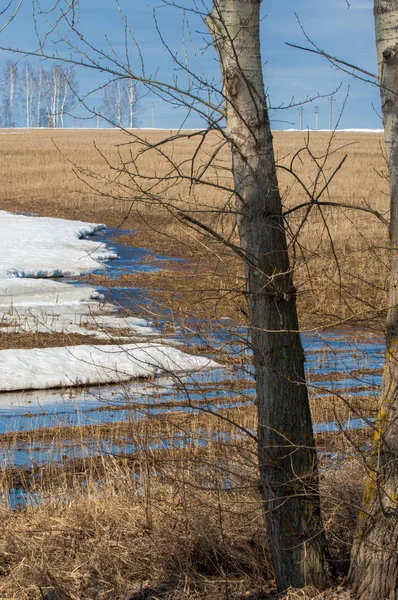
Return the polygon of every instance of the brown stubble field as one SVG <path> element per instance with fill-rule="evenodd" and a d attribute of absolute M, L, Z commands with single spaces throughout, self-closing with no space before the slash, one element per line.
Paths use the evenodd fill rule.
<path fill-rule="evenodd" d="M 252 437 L 236 435 L 235 423 L 251 432 L 257 427 L 255 406 L 240 407 L 238 402 L 214 415 L 203 412 L 168 412 L 165 405 L 157 416 L 132 423 L 76 428 L 64 427 L 1 436 L 0 446 L 54 444 L 62 449 L 65 438 L 84 450 L 96 439 L 106 440 L 109 448 L 123 440 L 135 445 L 136 453 L 87 458 L 30 469 L 5 469 L 0 475 L 0 493 L 17 484 L 45 501 L 18 511 L 11 511 L 5 499 L 0 502 L 3 533 L 0 537 L 0 600 L 41 600 L 46 597 L 73 600 L 109 600 L 153 598 L 234 600 L 275 598 L 257 481 L 256 452 Z M 212 319 L 228 316 L 245 323 L 242 266 L 230 250 L 174 218 L 179 209 L 186 209 L 233 243 L 237 243 L 231 195 L 210 185 L 190 185 L 175 178 L 176 168 L 183 175 L 191 173 L 190 158 L 199 145 L 198 135 L 175 140 L 167 147 L 172 163 L 153 149 L 135 158 L 144 145 L 126 132 L 99 130 L 34 130 L 0 133 L 1 168 L 0 209 L 96 222 L 135 231 L 123 240 L 162 254 L 187 259 L 183 264 L 166 262 L 162 272 L 124 276 L 123 285 L 149 288 L 155 304 L 172 309 L 180 321 L 188 314 Z M 329 207 L 315 208 L 301 227 L 305 208 L 289 216 L 290 240 L 300 231 L 290 255 L 295 264 L 301 324 L 304 329 L 343 326 L 364 335 L 378 335 L 384 326 L 387 230 L 378 219 L 367 213 Z M 388 203 L 382 135 L 338 132 L 332 139 L 324 132 L 310 135 L 309 146 L 314 157 L 323 157 L 330 143 L 329 157 L 319 177 L 318 190 L 347 153 L 347 159 L 332 181 L 323 200 L 372 207 L 387 217 Z M 369 442 L 370 430 L 349 435 L 342 432 L 317 435 L 318 448 L 345 456 L 344 463 L 325 459 L 321 466 L 321 487 L 325 523 L 336 568 L 344 574 L 361 496 L 364 469 L 362 457 L 354 457 L 354 450 Z M 312 394 L 311 406 L 315 422 L 375 415 L 375 396 L 341 398 Z M 297 151 L 308 143 L 305 132 L 275 132 L 275 149 L 278 162 L 286 167 Z M 67 343 L 62 336 L 1 334 L 0 347 L 26 347 Z M 286 211 L 307 199 L 299 181 L 281 168 L 279 177 Z M 231 186 L 228 151 L 224 147 L 218 156 L 218 168 L 206 172 L 207 182 Z M 298 176 L 310 189 L 317 179 L 317 169 L 305 150 L 295 160 Z M 349 591 L 339 588 L 319 594 L 314 590 L 288 593 L 287 598 L 349 599 Z M 198 174 L 220 140 L 214 135 L 203 142 L 193 171 Z M 188 447 L 153 450 L 153 443 L 163 443 L 177 435 L 190 438 Z M 169 132 L 136 131 L 136 135 L 156 144 Z M 88 275 L 87 282 L 112 285 L 111 281 Z M 158 194 L 167 198 L 172 207 L 156 202 Z M 232 435 L 214 439 L 214 430 Z M 226 473 L 232 487 L 225 485 Z M 68 343 L 82 343 L 78 337 Z"/>
<path fill-rule="evenodd" d="M 166 256 L 180 256 L 191 259 L 183 270 L 167 271 L 167 276 L 149 274 L 139 278 L 144 287 L 157 288 L 156 299 L 179 311 L 193 310 L 197 314 L 242 319 L 244 313 L 242 268 L 231 251 L 214 242 L 209 235 L 198 232 L 173 218 L 180 208 L 192 210 L 191 215 L 209 225 L 233 243 L 238 243 L 230 193 L 208 184 L 220 184 L 225 188 L 231 188 L 228 151 L 225 146 L 217 156 L 217 167 L 206 172 L 206 185 L 198 184 L 192 187 L 188 180 L 181 181 L 178 176 L 191 174 L 191 156 L 195 155 L 194 174 L 198 174 L 220 140 L 216 134 L 207 137 L 197 150 L 202 138 L 194 133 L 148 151 L 139 139 L 156 144 L 172 132 L 143 130 L 131 133 L 105 130 L 19 130 L 14 134 L 5 130 L 0 140 L 2 167 L 0 209 L 98 222 L 135 231 L 128 243 L 147 247 Z M 289 215 L 287 222 L 296 243 L 291 245 L 291 254 L 295 264 L 300 316 L 303 328 L 347 326 L 383 329 L 385 301 L 387 228 L 374 216 L 369 213 L 329 206 L 320 208 L 314 206 L 303 226 L 304 208 Z M 320 200 L 370 207 L 388 218 L 388 200 L 383 140 L 380 134 L 352 133 L 312 133 L 308 139 L 306 132 L 274 132 L 276 161 L 286 168 L 297 151 L 308 145 L 313 157 L 329 156 L 325 162 L 321 157 L 318 168 L 305 149 L 296 157 L 293 165 L 297 178 L 281 168 L 279 176 L 285 211 L 309 199 L 297 177 L 311 190 L 319 191 L 346 154 L 347 158 Z M 172 211 L 165 201 L 157 202 L 158 196 L 170 203 Z"/>

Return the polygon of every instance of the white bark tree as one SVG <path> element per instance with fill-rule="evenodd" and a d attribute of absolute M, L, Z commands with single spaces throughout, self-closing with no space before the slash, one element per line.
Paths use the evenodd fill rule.
<path fill-rule="evenodd" d="M 398 0 L 374 0 L 374 9 L 381 103 L 387 153 L 390 191 L 390 266 L 389 305 L 387 321 L 386 353 L 381 395 L 381 404 L 374 437 L 372 456 L 370 461 L 362 511 L 360 515 L 352 556 L 350 578 L 360 600 L 398 600 L 398 594 Z"/>
<path fill-rule="evenodd" d="M 101 109 L 101 113 L 113 126 L 134 128 L 138 106 L 138 99 L 136 91 L 137 85 L 133 78 L 115 79 L 103 87 L 103 100 Z"/>
<path fill-rule="evenodd" d="M 25 122 L 27 128 L 32 127 L 34 123 L 33 112 L 34 103 L 35 83 L 35 78 L 30 64 L 25 62 L 24 69 L 23 90 L 23 94 L 25 109 Z"/>
<path fill-rule="evenodd" d="M 42 105 L 43 97 L 43 82 L 44 84 L 43 69 L 41 65 L 40 65 L 38 73 L 35 79 L 36 95 L 36 127 L 41 127 L 44 125 L 43 120 L 43 109 Z"/>
<path fill-rule="evenodd" d="M 78 87 L 74 72 L 72 68 L 63 68 L 63 73 L 61 89 L 60 110 L 59 119 L 61 128 L 64 128 L 65 124 L 65 114 L 70 110 L 76 99 L 76 95 L 78 92 Z"/>
<path fill-rule="evenodd" d="M 136 115 L 138 111 L 138 99 L 136 91 L 136 86 L 135 82 L 129 79 L 125 83 L 126 93 L 128 108 L 128 126 L 131 130 L 134 127 L 136 119 Z"/>
<path fill-rule="evenodd" d="M 41 96 L 46 106 L 47 122 L 47 126 L 56 128 L 64 127 L 64 120 L 65 114 L 70 108 L 73 103 L 77 89 L 77 85 L 72 68 L 67 68 L 66 66 L 56 64 L 48 71 L 43 71 L 45 86 L 45 93 Z"/>
<path fill-rule="evenodd" d="M 6 65 L 5 72 L 5 87 L 3 93 L 3 107 L 4 127 L 14 128 L 17 125 L 16 118 L 16 105 L 17 83 L 17 77 L 18 75 L 16 63 L 9 60 Z"/>

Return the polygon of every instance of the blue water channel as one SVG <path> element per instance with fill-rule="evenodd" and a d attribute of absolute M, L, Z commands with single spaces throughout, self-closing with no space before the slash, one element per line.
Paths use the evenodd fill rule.
<path fill-rule="evenodd" d="M 99 386 L 61 390 L 41 390 L 0 394 L 0 433 L 28 431 L 42 428 L 113 423 L 139 420 L 150 414 L 154 415 L 167 411 L 216 410 L 230 406 L 240 406 L 254 402 L 254 382 L 249 352 L 246 342 L 247 332 L 244 328 L 236 327 L 227 319 L 210 322 L 189 321 L 189 336 L 185 334 L 185 329 L 177 325 L 172 335 L 172 341 L 194 348 L 209 356 L 209 348 L 215 350 L 215 358 L 218 362 L 217 349 L 223 349 L 227 364 L 215 369 L 173 377 L 161 377 L 152 381 L 134 381 L 125 385 Z M 338 333 L 329 332 L 324 334 L 304 333 L 302 339 L 306 355 L 306 367 L 310 393 L 315 396 L 328 394 L 363 395 L 377 394 L 381 381 L 380 371 L 384 358 L 384 345 L 380 342 L 355 342 Z M 96 238 L 116 251 L 119 258 L 105 263 L 98 273 L 117 279 L 124 274 L 158 270 L 166 261 L 175 260 L 157 255 L 147 250 L 123 245 L 116 237 L 129 232 L 106 230 L 96 234 Z M 0 465 L 25 465 L 57 460 L 62 456 L 80 456 L 82 452 L 97 453 L 114 452 L 116 448 L 107 446 L 106 441 L 96 441 L 85 450 L 73 447 L 68 442 L 31 447 L 26 444 L 0 448 Z M 107 301 L 124 309 L 134 310 L 135 316 L 146 318 L 147 294 L 145 289 L 112 286 L 100 289 Z M 316 425 L 322 431 L 333 431 L 342 425 L 333 422 Z M 161 331 L 163 325 L 170 321 L 171 315 L 163 311 L 164 318 L 157 323 Z M 132 452 L 135 447 L 117 447 L 118 452 Z M 351 423 L 349 427 L 366 426 L 365 422 Z M 319 373 L 323 376 L 321 381 L 316 380 Z M 142 313 L 136 313 L 140 306 Z M 178 439 L 177 444 L 185 443 Z"/>

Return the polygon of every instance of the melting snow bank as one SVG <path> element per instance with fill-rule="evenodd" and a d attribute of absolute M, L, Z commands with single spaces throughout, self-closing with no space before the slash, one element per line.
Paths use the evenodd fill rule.
<path fill-rule="evenodd" d="M 82 238 L 105 228 L 105 225 L 80 222 L 54 218 L 36 217 L 21 215 L 0 211 L 0 226 L 2 233 L 0 240 L 0 277 L 37 278 L 43 278 L 67 276 L 76 276 L 88 273 L 99 268 L 100 261 L 118 257 L 115 253 L 107 248 L 105 244 Z"/>
<path fill-rule="evenodd" d="M 377 134 L 384 133 L 384 129 L 379 129 L 357 128 L 348 128 L 333 130 L 335 129 L 322 129 L 316 130 L 307 128 L 305 129 L 286 129 L 282 131 L 289 132 L 317 132 L 339 132 L 337 133 L 343 132 L 347 133 L 351 132 L 360 133 L 375 133 Z"/>
<path fill-rule="evenodd" d="M 42 389 L 122 382 L 135 378 L 185 372 L 220 367 L 217 363 L 205 357 L 190 355 L 170 346 L 159 344 L 138 343 L 136 344 L 93 346 L 87 345 L 25 350 L 21 349 L 0 351 L 0 371 L 2 375 L 0 385 L 0 392 L 34 389 Z"/>
<path fill-rule="evenodd" d="M 109 304 L 100 303 L 102 297 L 95 288 L 88 286 L 75 286 L 48 279 L 55 277 L 74 277 L 97 270 L 103 260 L 116 259 L 118 255 L 103 243 L 83 238 L 105 228 L 105 225 L 51 218 L 26 216 L 0 211 L 0 225 L 2 233 L 0 240 L 0 324 L 2 332 L 53 332 L 76 333 L 109 340 L 109 329 L 118 330 L 123 329 L 129 335 L 153 335 L 157 333 L 146 321 L 132 317 L 122 319 L 115 314 L 115 308 Z"/>
<path fill-rule="evenodd" d="M 109 330 L 123 330 L 125 335 L 153 336 L 159 333 L 150 326 L 146 320 L 130 316 L 123 318 L 113 314 L 115 310 L 112 305 L 101 302 L 102 296 L 95 288 L 88 286 L 76 286 L 47 279 L 30 279 L 18 278 L 0 279 L 0 303 L 1 331 L 11 333 L 20 331 L 28 332 L 81 334 L 109 340 L 110 335 Z"/>
<path fill-rule="evenodd" d="M 102 260 L 116 259 L 117 255 L 103 243 L 82 238 L 106 227 L 102 225 L 60 219 L 33 217 L 0 211 L 0 225 L 2 232 L 0 239 L 0 326 L 2 332 L 49 332 L 78 333 L 112 341 L 111 334 L 128 339 L 131 344 L 99 346 L 86 345 L 36 349 L 0 350 L 0 392 L 125 382 L 138 377 L 148 377 L 160 374 L 192 371 L 219 366 L 207 358 L 188 355 L 175 348 L 153 342 L 158 332 L 143 319 L 133 317 L 119 318 L 115 306 L 102 302 L 102 297 L 95 288 L 88 286 L 77 286 L 50 279 L 54 277 L 77 276 L 97 270 Z M 150 336 L 151 343 L 143 341 Z"/>

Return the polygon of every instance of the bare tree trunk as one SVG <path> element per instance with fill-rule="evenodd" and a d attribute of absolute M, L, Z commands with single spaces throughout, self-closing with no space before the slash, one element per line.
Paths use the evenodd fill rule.
<path fill-rule="evenodd" d="M 15 109 L 16 80 L 17 72 L 17 68 L 16 64 L 11 61 L 8 61 L 7 66 L 8 92 L 8 122 L 7 126 L 12 128 L 16 128 Z"/>
<path fill-rule="evenodd" d="M 26 121 L 26 127 L 29 128 L 33 125 L 33 107 L 34 87 L 35 89 L 33 72 L 29 63 L 25 63 L 25 74 L 24 81 L 25 91 L 24 89 L 25 95 Z"/>
<path fill-rule="evenodd" d="M 126 93 L 128 104 L 129 124 L 129 128 L 132 129 L 134 124 L 135 110 L 137 101 L 136 98 L 135 87 L 132 80 L 128 79 L 126 82 Z"/>
<path fill-rule="evenodd" d="M 37 117 L 36 126 L 41 128 L 42 124 L 42 106 L 43 84 L 43 74 L 41 65 L 40 64 L 39 71 L 39 76 L 37 82 Z"/>
<path fill-rule="evenodd" d="M 271 133 L 265 97 L 259 39 L 260 0 L 215 0 L 213 9 L 207 20 L 220 60 L 226 106 L 227 132 L 231 145 L 239 231 L 242 248 L 246 255 L 246 279 L 257 392 L 260 478 L 274 569 L 279 590 L 312 584 L 320 589 L 328 583 L 325 538 L 321 521 L 318 488 L 317 463 L 304 369 L 304 355 L 301 343 L 296 308 L 296 293 L 292 279 L 275 166 Z"/>
<path fill-rule="evenodd" d="M 60 120 L 61 128 L 64 128 L 64 118 L 66 102 L 68 94 L 69 88 L 66 73 L 64 73 L 63 76 L 62 87 L 63 85 L 63 91 L 61 103 L 60 114 Z"/>
<path fill-rule="evenodd" d="M 26 127 L 29 128 L 30 126 L 30 116 L 31 94 L 31 86 L 29 68 L 28 64 L 25 64 L 25 96 L 26 118 Z"/>
<path fill-rule="evenodd" d="M 389 306 L 387 322 L 386 354 L 381 396 L 381 405 L 375 433 L 363 504 L 352 554 L 350 578 L 360 600 L 398 600 L 398 392 L 398 171 L 398 0 L 375 0 L 374 8 L 381 102 L 387 152 L 391 201 L 390 236 L 391 240 Z"/>
<path fill-rule="evenodd" d="M 123 108 L 121 85 L 120 80 L 117 80 L 116 83 L 115 94 L 115 98 L 116 102 L 115 107 L 116 123 L 119 127 L 123 127 Z"/>

